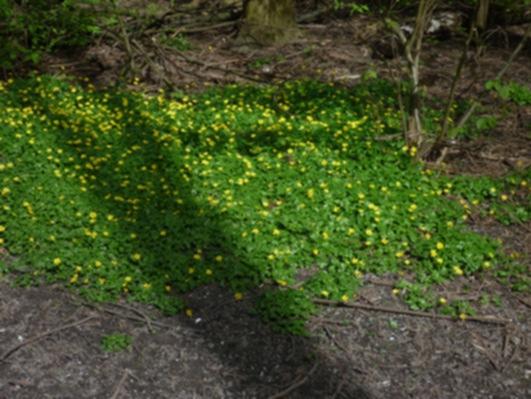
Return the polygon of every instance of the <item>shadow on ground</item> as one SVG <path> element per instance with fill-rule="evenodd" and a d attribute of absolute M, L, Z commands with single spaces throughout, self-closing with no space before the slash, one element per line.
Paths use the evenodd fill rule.
<path fill-rule="evenodd" d="M 134 237 L 124 243 L 127 248 L 98 248 L 111 258 L 134 253 L 142 254 L 134 279 L 194 289 L 186 295 L 186 303 L 194 312 L 192 317 L 180 315 L 165 319 L 163 331 L 150 331 L 152 318 L 160 319 L 160 314 L 150 306 L 137 304 L 103 305 L 97 310 L 80 304 L 79 300 L 58 286 L 23 289 L 3 286 L 1 306 L 1 354 L 20 343 L 28 343 L 10 354 L 0 366 L 0 398 L 70 398 L 74 397 L 93 398 L 260 398 L 264 397 L 315 398 L 365 398 L 370 396 L 363 387 L 363 378 L 353 364 L 335 364 L 316 347 L 313 339 L 274 334 L 252 311 L 254 296 L 250 294 L 242 301 L 235 301 L 231 290 L 219 286 L 241 280 L 246 289 L 257 285 L 262 277 L 252 268 L 252 259 L 242 259 L 221 215 L 194 198 L 194 189 L 179 172 L 185 165 L 185 159 L 172 155 L 164 145 L 144 133 L 151 126 L 142 124 L 143 115 L 133 110 L 120 138 L 109 143 L 122 158 L 113 160 L 95 136 L 80 137 L 78 132 L 65 129 L 65 134 L 57 136 L 55 145 L 80 164 L 89 162 L 88 198 L 98 212 L 115 215 L 117 221 L 110 233 L 124 237 Z M 126 333 L 133 338 L 132 350 L 115 354 L 103 353 L 100 343 L 104 336 L 116 332 Z M 80 319 L 93 313 L 95 318 L 81 325 L 61 330 L 35 342 L 25 340 Z M 225 261 L 210 280 L 204 274 L 216 255 L 222 255 Z M 187 267 L 176 271 L 176 263 L 181 265 L 187 261 L 194 266 L 194 273 Z M 67 127 L 73 123 L 59 114 L 53 116 Z M 55 111 L 43 101 L 43 109 L 51 115 Z M 122 164 L 126 170 L 137 170 L 138 174 L 127 174 L 120 169 Z M 119 113 L 120 105 L 111 102 L 109 106 Z M 142 318 L 137 322 L 126 319 L 135 315 Z"/>

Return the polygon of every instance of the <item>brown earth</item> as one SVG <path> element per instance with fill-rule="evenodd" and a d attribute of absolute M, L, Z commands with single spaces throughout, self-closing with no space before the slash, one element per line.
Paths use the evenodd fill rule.
<path fill-rule="evenodd" d="M 531 299 L 498 283 L 494 277 L 488 275 L 451 282 L 436 288 L 442 296 L 480 301 L 482 292 L 489 295 L 477 312 L 492 318 L 485 322 L 447 320 L 435 317 L 421 317 L 389 311 L 406 309 L 399 297 L 392 294 L 393 276 L 369 276 L 355 301 L 367 308 L 325 307 L 309 324 L 310 336 L 306 338 L 275 334 L 252 313 L 254 294 L 250 293 L 241 301 L 235 301 L 230 292 L 216 286 L 205 286 L 187 295 L 186 302 L 194 312 L 193 316 L 162 317 L 152 306 L 128 303 L 89 305 L 60 286 L 13 287 L 9 275 L 0 279 L 0 399 L 31 398 L 407 398 L 531 398 L 530 316 Z M 155 48 L 150 63 L 137 54 L 144 90 L 153 91 L 167 84 L 186 89 L 200 89 L 206 85 L 233 82 L 270 82 L 308 76 L 354 84 L 369 67 L 388 77 L 400 68 L 398 59 L 383 59 L 377 50 L 382 33 L 374 21 L 359 18 L 305 25 L 306 40 L 279 48 L 243 49 L 230 45 L 230 30 L 210 30 L 190 36 L 191 51 L 155 55 Z M 447 172 L 498 175 L 530 166 L 529 108 L 519 108 L 515 117 L 508 117 L 494 131 L 451 148 L 446 166 Z M 103 86 L 118 80 L 125 57 L 118 43 L 102 42 L 74 57 L 50 56 L 41 70 L 87 77 Z M 432 43 L 426 51 L 423 81 L 432 93 L 447 93 L 458 49 L 451 39 Z M 480 81 L 494 77 L 512 50 L 495 44 L 474 68 L 466 69 L 460 88 L 464 95 L 484 95 Z M 470 228 L 502 239 L 508 251 L 521 253 L 523 263 L 530 264 L 530 224 L 505 227 L 490 220 L 476 220 Z M 109 353 L 102 350 L 101 339 L 116 332 L 132 336 L 132 346 L 123 352 Z M 530 58 L 524 51 L 511 68 L 511 79 L 528 83 Z M 474 82 L 474 74 L 482 80 Z"/>

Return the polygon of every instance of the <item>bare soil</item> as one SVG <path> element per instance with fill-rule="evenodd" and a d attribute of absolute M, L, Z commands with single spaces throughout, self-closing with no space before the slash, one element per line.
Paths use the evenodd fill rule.
<path fill-rule="evenodd" d="M 8 275 L 0 279 L 0 399 L 31 398 L 418 398 L 531 398 L 530 297 L 512 292 L 489 275 L 452 282 L 437 288 L 447 298 L 478 299 L 480 288 L 498 300 L 482 304 L 479 314 L 492 317 L 491 322 L 457 321 L 395 313 L 379 308 L 406 309 L 400 299 L 392 294 L 393 276 L 369 276 L 355 302 L 373 309 L 326 307 L 309 323 L 310 337 L 295 337 L 274 333 L 253 314 L 254 293 L 249 293 L 242 301 L 235 301 L 231 293 L 218 286 L 205 286 L 187 295 L 186 301 L 195 314 L 163 317 L 149 305 L 125 303 L 90 305 L 60 286 L 14 287 Z M 388 77 L 400 67 L 398 59 L 386 59 L 373 48 L 382 34 L 372 20 L 356 19 L 305 25 L 306 39 L 280 48 L 242 49 L 231 45 L 230 28 L 203 32 L 190 37 L 193 50 L 151 58 L 160 68 L 144 60 L 142 90 L 152 91 L 168 84 L 185 89 L 200 89 L 208 85 L 235 82 L 272 82 L 308 76 L 354 84 L 369 67 Z M 519 109 L 516 117 L 511 117 L 487 135 L 458 145 L 447 155 L 447 172 L 498 175 L 530 166 L 529 109 Z M 126 57 L 118 44 L 104 41 L 85 52 L 72 56 L 51 55 L 42 66 L 42 71 L 87 76 L 102 87 L 118 81 Z M 452 39 L 430 44 L 425 56 L 424 81 L 432 93 L 447 93 L 458 50 Z M 508 251 L 518 251 L 528 266 L 531 258 L 530 224 L 506 227 L 489 220 L 476 220 L 470 228 L 502 239 Z M 497 45 L 472 69 L 467 69 L 460 87 L 464 95 L 485 94 L 474 76 L 493 78 L 512 50 Z M 103 351 L 100 340 L 112 333 L 124 333 L 132 337 L 131 349 L 114 354 Z M 528 83 L 531 61 L 525 51 L 511 67 L 511 79 Z"/>

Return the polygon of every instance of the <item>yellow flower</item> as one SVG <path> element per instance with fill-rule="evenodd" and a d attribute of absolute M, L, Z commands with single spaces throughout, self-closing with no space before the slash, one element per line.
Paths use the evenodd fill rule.
<path fill-rule="evenodd" d="M 309 189 L 307 192 L 307 196 L 310 200 L 311 199 L 314 197 L 314 189 Z"/>
<path fill-rule="evenodd" d="M 218 255 L 214 258 L 216 262 L 221 263 L 223 260 L 223 256 L 219 255 Z"/>
<path fill-rule="evenodd" d="M 437 257 L 437 251 L 433 249 L 431 250 L 430 251 L 430 256 L 433 258 Z"/>
<path fill-rule="evenodd" d="M 234 299 L 237 301 L 239 301 L 243 299 L 243 293 L 239 292 L 236 292 L 234 295 Z"/>
<path fill-rule="evenodd" d="M 53 259 L 53 263 L 56 267 L 57 266 L 61 265 L 62 261 L 60 258 L 55 258 Z"/>
<path fill-rule="evenodd" d="M 354 235 L 355 233 L 355 229 L 351 228 L 349 228 L 347 232 L 347 235 L 350 236 Z"/>
<path fill-rule="evenodd" d="M 436 247 L 439 250 L 441 250 L 445 248 L 445 245 L 441 242 L 437 242 Z"/>
<path fill-rule="evenodd" d="M 280 235 L 280 230 L 275 228 L 276 229 L 273 229 L 272 233 L 275 237 L 276 236 Z"/>
<path fill-rule="evenodd" d="M 460 312 L 459 317 L 462 321 L 465 321 L 467 319 L 467 315 L 465 313 L 461 313 Z"/>
<path fill-rule="evenodd" d="M 329 292 L 326 290 L 322 290 L 321 293 L 322 296 L 326 298 L 329 296 Z"/>
<path fill-rule="evenodd" d="M 456 265 L 457 266 L 453 266 L 452 270 L 455 275 L 461 276 L 465 273 L 463 271 L 460 267 Z"/>
<path fill-rule="evenodd" d="M 395 253 L 395 256 L 398 258 L 404 257 L 404 255 L 405 255 L 403 251 L 399 251 Z"/>
<path fill-rule="evenodd" d="M 341 301 L 345 303 L 348 302 L 349 298 L 349 296 L 345 294 L 341 297 Z"/>
<path fill-rule="evenodd" d="M 326 231 L 322 233 L 322 237 L 324 240 L 328 240 L 329 239 L 329 235 Z"/>
<path fill-rule="evenodd" d="M 315 256 L 319 255 L 319 250 L 316 248 L 315 247 L 312 251 L 312 254 Z"/>
<path fill-rule="evenodd" d="M 443 297 L 440 297 L 439 300 L 439 304 L 441 305 L 445 305 L 447 304 L 447 300 Z"/>
<path fill-rule="evenodd" d="M 392 294 L 396 296 L 397 295 L 400 293 L 400 289 L 396 288 L 395 287 L 392 291 Z"/>
<path fill-rule="evenodd" d="M 133 281 L 131 280 L 133 280 L 131 276 L 126 276 L 124 279 L 124 283 L 127 284 L 131 282 Z"/>
<path fill-rule="evenodd" d="M 193 310 L 189 308 L 188 307 L 185 311 L 186 316 L 188 317 L 192 317 L 193 315 Z"/>
<path fill-rule="evenodd" d="M 132 260 L 136 262 L 140 261 L 142 256 L 138 253 L 134 253 L 131 257 Z"/>
<path fill-rule="evenodd" d="M 6 230 L 5 226 L 1 225 L 0 226 L 0 233 L 7 231 Z"/>
<path fill-rule="evenodd" d="M 373 231 L 371 229 L 367 229 L 366 228 L 365 233 L 367 236 L 371 236 L 373 235 Z"/>

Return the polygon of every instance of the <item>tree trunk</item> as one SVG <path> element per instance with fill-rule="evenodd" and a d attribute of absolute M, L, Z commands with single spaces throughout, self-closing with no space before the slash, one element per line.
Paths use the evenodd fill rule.
<path fill-rule="evenodd" d="M 246 0 L 244 3 L 244 18 L 242 27 L 239 34 L 239 39 L 245 42 L 253 42 L 264 45 L 282 44 L 293 40 L 297 38 L 299 34 L 296 23 L 295 16 L 295 0 Z"/>

